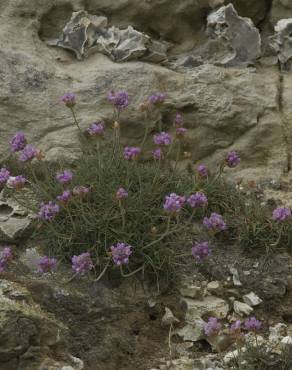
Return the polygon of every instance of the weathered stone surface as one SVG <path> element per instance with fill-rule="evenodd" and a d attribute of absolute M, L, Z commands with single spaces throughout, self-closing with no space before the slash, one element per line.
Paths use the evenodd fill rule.
<path fill-rule="evenodd" d="M 244 302 L 250 306 L 254 307 L 255 306 L 259 305 L 262 301 L 254 292 L 251 292 L 243 296 L 243 298 Z"/>
<path fill-rule="evenodd" d="M 128 26 L 127 29 L 120 29 L 114 26 L 109 27 L 107 18 L 102 16 L 96 16 L 89 14 L 85 11 L 74 12 L 69 22 L 67 23 L 58 39 L 48 41 L 49 45 L 62 47 L 70 50 L 76 54 L 77 59 L 81 60 L 95 51 L 100 52 L 108 56 L 113 60 L 117 62 L 122 62 L 126 61 L 146 58 L 150 62 L 154 62 L 158 63 L 168 58 L 166 52 L 170 44 L 165 42 L 164 43 L 153 40 L 147 35 L 134 29 L 132 26 Z"/>
<path fill-rule="evenodd" d="M 188 324 L 175 332 L 175 334 L 179 335 L 185 341 L 190 341 L 195 342 L 202 339 L 204 336 L 203 331 L 203 327 L 204 321 L 200 319 L 196 319 L 190 324 Z"/>
<path fill-rule="evenodd" d="M 213 316 L 219 319 L 223 319 L 227 316 L 229 309 L 229 305 L 223 299 L 213 296 L 207 296 L 202 300 L 197 300 L 186 298 L 182 298 L 182 305 L 186 308 L 186 313 L 185 317 L 187 322 L 192 323 L 197 319 L 206 316 Z"/>
<path fill-rule="evenodd" d="M 270 39 L 270 44 L 272 48 L 276 54 L 281 65 L 282 70 L 286 71 L 290 69 L 291 65 L 292 53 L 292 18 L 287 19 L 283 19 L 278 22 L 275 27 L 275 33 Z"/>
<path fill-rule="evenodd" d="M 82 362 L 74 361 L 72 357 L 66 354 L 66 345 L 64 339 L 64 334 L 68 329 L 52 317 L 44 313 L 41 309 L 32 299 L 28 291 L 19 284 L 4 280 L 0 281 L 0 327 L 1 331 L 0 348 L 0 369 L 11 369 L 28 370 L 44 368 L 60 369 L 64 366 L 72 366 L 72 370 L 81 370 L 83 367 Z"/>
<path fill-rule="evenodd" d="M 0 241 L 5 242 L 16 242 L 28 235 L 30 228 L 33 219 L 31 215 L 28 215 L 27 211 L 23 208 L 15 201 L 11 199 L 6 200 L 8 201 L 0 201 Z"/>
<path fill-rule="evenodd" d="M 234 301 L 234 309 L 235 313 L 239 314 L 241 316 L 246 316 L 250 315 L 253 311 L 253 308 L 251 307 L 247 304 L 239 301 Z"/>
<path fill-rule="evenodd" d="M 204 162 L 212 167 L 221 159 L 227 150 L 234 149 L 241 151 L 242 161 L 238 175 L 247 178 L 278 177 L 289 168 L 288 159 L 289 147 L 281 109 L 288 118 L 289 91 L 284 92 L 285 100 L 279 102 L 279 77 L 277 68 L 259 69 L 256 74 L 248 70 L 223 69 L 208 65 L 201 66 L 185 73 L 176 73 L 165 68 L 140 62 L 126 62 L 122 65 L 114 63 L 105 55 L 95 54 L 80 64 L 73 55 L 64 50 L 47 46 L 45 40 L 57 38 L 74 11 L 85 10 L 81 1 L 55 1 L 54 6 L 49 2 L 41 0 L 9 0 L 0 4 L 1 17 L 6 20 L 0 23 L 0 111 L 2 119 L 0 158 L 3 163 L 8 151 L 7 141 L 17 129 L 25 131 L 30 142 L 40 147 L 46 154 L 47 160 L 73 159 L 80 154 L 77 131 L 72 124 L 70 113 L 57 99 L 66 91 L 77 92 L 77 112 L 82 130 L 98 119 L 104 119 L 111 128 L 111 109 L 104 96 L 109 89 L 128 89 L 131 97 L 131 107 L 122 115 L 122 132 L 128 145 L 137 144 L 143 135 L 143 122 L 137 108 L 146 96 L 156 91 L 167 92 L 167 102 L 161 116 L 166 129 L 172 127 L 173 116 L 178 109 L 184 115 L 185 123 L 189 130 L 183 146 L 183 151 L 190 151 L 192 163 Z M 183 0 L 177 7 L 177 1 L 168 1 L 139 2 L 135 0 L 88 2 L 86 9 L 89 13 L 111 15 L 111 24 L 119 28 L 132 26 L 160 40 L 166 39 L 178 44 L 174 52 L 191 50 L 203 36 L 203 24 L 212 7 L 223 4 L 204 0 L 198 1 L 196 5 L 191 0 Z M 239 6 L 244 7 L 244 1 L 238 1 Z M 246 13 L 253 13 L 250 5 Z M 149 140 L 146 147 L 151 149 Z"/>
<path fill-rule="evenodd" d="M 218 64 L 229 66 L 247 66 L 255 63 L 255 61 L 259 58 L 261 51 L 261 38 L 258 30 L 249 18 L 243 18 L 239 16 L 231 3 L 229 5 L 221 7 L 220 9 L 211 13 L 207 18 L 207 35 L 212 41 L 207 45 L 208 53 L 207 58 Z"/>

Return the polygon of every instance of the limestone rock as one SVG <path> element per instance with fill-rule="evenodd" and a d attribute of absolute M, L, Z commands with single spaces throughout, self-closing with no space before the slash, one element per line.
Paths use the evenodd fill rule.
<path fill-rule="evenodd" d="M 228 66 L 247 66 L 255 63 L 256 60 L 260 57 L 261 51 L 261 38 L 258 30 L 249 18 L 243 18 L 238 15 L 233 5 L 231 4 L 221 7 L 220 9 L 211 13 L 207 18 L 207 34 L 211 40 L 209 44 L 209 52 L 212 59 L 217 64 Z"/>
<path fill-rule="evenodd" d="M 5 242 L 16 242 L 20 239 L 28 235 L 30 231 L 32 222 L 32 217 L 29 215 L 21 208 L 17 205 L 13 204 L 13 202 L 0 202 L 0 241 Z"/>
<path fill-rule="evenodd" d="M 217 293 L 217 294 L 221 291 L 222 287 L 221 288 L 220 282 L 216 281 L 212 281 L 207 284 L 207 288 L 208 292 L 215 294 Z"/>
<path fill-rule="evenodd" d="M 8 369 L 12 369 L 16 368 L 20 370 L 35 369 L 53 366 L 52 369 L 59 369 L 65 366 L 72 366 L 73 370 L 77 370 L 82 369 L 80 361 L 78 366 L 66 352 L 65 334 L 68 329 L 52 317 L 45 314 L 37 304 L 32 299 L 27 290 L 17 283 L 2 280 L 0 286 L 0 304 L 1 308 L 0 315 L 0 327 L 1 331 L 0 348 L 0 353 L 1 365 Z"/>
<path fill-rule="evenodd" d="M 263 302 L 262 301 L 254 292 L 251 292 L 243 296 L 243 298 L 244 302 L 250 306 L 252 306 L 253 307 L 258 305 Z"/>
<path fill-rule="evenodd" d="M 220 353 L 227 350 L 233 343 L 234 341 L 230 335 L 222 334 L 221 334 L 213 336 L 207 338 L 208 343 L 211 345 L 214 350 Z"/>
<path fill-rule="evenodd" d="M 191 323 L 198 318 L 205 316 L 213 316 L 219 319 L 223 319 L 227 316 L 229 309 L 229 305 L 223 299 L 213 296 L 207 296 L 202 300 L 197 300 L 186 298 L 182 298 L 182 303 L 186 310 L 186 321 Z"/>
<path fill-rule="evenodd" d="M 177 330 L 175 333 L 181 337 L 182 337 L 184 341 L 188 341 L 195 342 L 202 339 L 204 336 L 203 331 L 203 327 L 204 321 L 200 319 L 196 319 L 190 324 L 188 324 L 182 328 Z"/>
<path fill-rule="evenodd" d="M 241 316 L 247 316 L 251 314 L 252 311 L 253 313 L 253 308 L 248 305 L 245 303 L 238 301 L 234 301 L 234 309 L 235 313 L 236 313 Z"/>
<path fill-rule="evenodd" d="M 15 132 L 21 130 L 25 132 L 30 143 L 43 150 L 47 161 L 63 161 L 71 162 L 81 154 L 77 130 L 73 125 L 70 113 L 58 100 L 64 92 L 71 91 L 77 94 L 76 112 L 83 131 L 95 120 L 103 120 L 111 126 L 112 110 L 105 97 L 109 89 L 128 90 L 131 98 L 131 105 L 121 116 L 123 144 L 136 145 L 143 139 L 144 123 L 137 108 L 149 95 L 161 90 L 167 94 L 167 100 L 160 114 L 166 129 L 172 130 L 173 116 L 177 110 L 184 115 L 185 125 L 189 130 L 184 142 L 184 151 L 191 153 L 191 161 L 195 164 L 203 162 L 212 170 L 225 155 L 226 151 L 233 149 L 240 151 L 242 159 L 240 167 L 227 173 L 239 177 L 256 180 L 269 177 L 278 178 L 288 169 L 288 155 L 291 151 L 290 130 L 285 124 L 290 122 L 290 77 L 285 76 L 283 94 L 279 94 L 279 77 L 277 68 L 262 68 L 255 72 L 234 68 L 224 69 L 207 64 L 179 73 L 157 65 L 133 61 L 120 64 L 113 62 L 106 56 L 97 52 L 80 64 L 74 56 L 60 48 L 49 47 L 45 41 L 58 37 L 73 11 L 83 10 L 80 1 L 69 0 L 63 8 L 58 0 L 55 4 L 39 0 L 8 0 L 0 4 L 2 18 L 9 20 L 0 24 L 1 37 L 0 42 L 0 112 L 2 119 L 0 159 L 3 164 L 9 152 L 8 141 Z M 133 0 L 118 1 L 104 0 L 98 1 L 87 1 L 88 14 L 111 14 L 111 23 L 122 30 L 130 25 L 150 35 L 155 34 L 155 39 L 169 40 L 176 43 L 181 52 L 188 52 L 205 37 L 203 30 L 206 17 L 211 9 L 208 0 L 200 0 L 195 4 L 190 0 L 183 0 L 178 7 L 176 0 L 157 0 L 149 2 Z M 145 147 L 151 154 L 153 142 L 150 137 Z M 253 17 L 254 8 L 250 6 L 246 11 Z M 280 111 L 278 97 L 283 95 Z M 240 2 L 243 9 L 246 0 Z"/>
<path fill-rule="evenodd" d="M 202 299 L 204 295 L 204 291 L 203 287 L 193 284 L 189 283 L 191 284 L 185 284 L 180 288 L 179 289 L 180 294 L 184 297 L 188 297 L 198 299 Z"/>
<path fill-rule="evenodd" d="M 233 282 L 234 286 L 242 286 L 242 284 L 240 280 L 238 270 L 236 268 L 232 267 L 230 269 L 230 273 L 232 274 Z"/>
<path fill-rule="evenodd" d="M 279 20 L 275 27 L 275 33 L 270 39 L 270 45 L 278 57 L 282 70 L 290 70 L 292 57 L 292 18 L 287 19 L 283 19 Z"/>
<path fill-rule="evenodd" d="M 173 325 L 175 323 L 179 322 L 179 321 L 173 314 L 171 310 L 167 307 L 165 307 L 165 313 L 163 317 L 162 318 L 162 325 L 165 326 Z"/>
<path fill-rule="evenodd" d="M 167 58 L 166 52 L 170 44 L 160 42 L 153 40 L 147 35 L 136 30 L 131 25 L 124 29 L 120 29 L 114 26 L 108 28 L 108 22 L 107 17 L 91 15 L 84 11 L 74 12 L 69 22 L 68 22 L 64 28 L 62 33 L 57 40 L 51 40 L 47 43 L 52 46 L 58 46 L 73 51 L 76 55 L 77 59 L 82 60 L 91 53 L 97 51 L 107 55 L 117 62 L 139 59 L 145 56 L 147 61 L 159 63 Z"/>

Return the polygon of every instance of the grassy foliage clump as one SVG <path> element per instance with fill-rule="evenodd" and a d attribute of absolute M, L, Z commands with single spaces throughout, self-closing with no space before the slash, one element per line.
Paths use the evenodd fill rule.
<path fill-rule="evenodd" d="M 22 190 L 21 179 L 7 176 L 7 170 L 3 167 L 1 176 L 7 183 L 11 195 L 39 216 L 40 222 L 35 236 L 46 247 L 50 254 L 63 259 L 68 259 L 86 252 L 90 253 L 97 276 L 111 269 L 117 269 L 117 264 L 113 257 L 111 247 L 123 242 L 131 247 L 131 257 L 126 262 L 118 265 L 122 275 L 127 276 L 139 272 L 156 276 L 172 276 L 183 253 L 183 246 L 216 238 L 232 243 L 238 242 L 245 248 L 257 250 L 270 250 L 291 240 L 291 211 L 284 208 L 284 219 L 272 219 L 272 210 L 263 206 L 257 198 L 252 195 L 247 198 L 236 186 L 225 181 L 223 174 L 226 166 L 233 168 L 239 164 L 240 158 L 236 151 L 229 152 L 219 165 L 217 173 L 211 175 L 204 166 L 198 171 L 191 170 L 179 171 L 176 166 L 181 154 L 181 143 L 186 132 L 181 115 L 177 114 L 174 120 L 175 135 L 163 132 L 161 127 L 157 127 L 153 140 L 155 145 L 152 159 L 147 161 L 141 159 L 149 132 L 147 127 L 140 147 L 122 147 L 120 141 L 120 115 L 130 102 L 126 92 L 110 93 L 109 99 L 114 107 L 114 124 L 109 130 L 104 123 L 99 122 L 92 124 L 85 135 L 80 128 L 75 111 L 75 94 L 66 94 L 62 99 L 73 115 L 73 122 L 78 129 L 87 147 L 80 159 L 72 165 L 73 178 L 63 184 L 56 177 L 56 173 L 64 171 L 64 166 L 58 166 L 42 161 L 42 152 L 27 144 L 23 133 L 17 133 L 10 143 L 14 153 L 20 151 L 19 160 L 22 165 L 13 166 L 15 171 L 19 171 L 27 177 L 26 185 L 33 194 L 33 200 L 24 192 L 20 195 L 16 190 Z M 160 108 L 165 98 L 163 94 L 157 94 L 149 98 L 143 109 L 150 120 L 152 110 L 156 110 Z M 165 199 L 172 193 L 183 201 L 176 211 L 165 206 Z M 197 192 L 208 198 L 203 206 L 192 206 L 188 197 Z M 202 224 L 205 216 L 209 216 L 215 213 L 214 226 L 204 224 L 198 236 L 194 232 L 194 223 Z M 203 245 L 198 245 L 194 257 L 210 255 Z M 122 199 L 117 198 L 117 192 L 122 187 L 128 194 Z M 111 131 L 112 141 L 103 141 L 105 131 Z M 68 191 L 68 199 L 64 202 L 60 197 L 64 191 Z M 83 194 L 78 194 L 78 186 L 88 190 Z M 226 227 L 216 225 L 219 216 Z M 192 258 L 190 247 L 188 256 Z"/>

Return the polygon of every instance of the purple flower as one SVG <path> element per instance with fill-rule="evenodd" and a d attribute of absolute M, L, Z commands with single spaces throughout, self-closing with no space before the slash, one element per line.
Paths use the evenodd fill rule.
<path fill-rule="evenodd" d="M 178 137 L 182 137 L 186 134 L 187 130 L 187 129 L 183 127 L 179 127 L 177 128 L 176 129 L 176 134 Z"/>
<path fill-rule="evenodd" d="M 154 135 L 153 139 L 155 144 L 161 146 L 169 146 L 171 144 L 172 140 L 171 136 L 170 134 L 165 132 L 161 132 L 161 133 Z"/>
<path fill-rule="evenodd" d="M 23 175 L 19 175 L 15 177 L 9 177 L 9 178 L 6 183 L 7 187 L 12 188 L 18 190 L 22 189 L 25 185 L 27 181 L 25 177 Z"/>
<path fill-rule="evenodd" d="M 148 98 L 148 101 L 150 104 L 157 105 L 164 103 L 166 97 L 165 94 L 159 92 L 157 93 L 156 93 L 152 95 Z"/>
<path fill-rule="evenodd" d="M 57 195 L 57 200 L 62 203 L 67 203 L 70 199 L 72 196 L 72 194 L 70 190 L 64 190 L 62 194 L 58 196 Z"/>
<path fill-rule="evenodd" d="M 4 167 L 0 169 L 0 185 L 2 184 L 6 184 L 6 183 L 10 176 L 10 174 L 9 170 L 8 170 Z"/>
<path fill-rule="evenodd" d="M 181 127 L 183 123 L 183 119 L 181 114 L 180 113 L 176 113 L 175 119 L 174 122 L 175 127 L 177 128 Z"/>
<path fill-rule="evenodd" d="M 13 258 L 11 248 L 9 247 L 4 247 L 2 251 L 0 253 L 0 272 L 4 272 L 5 268 L 6 270 L 7 265 L 12 259 Z"/>
<path fill-rule="evenodd" d="M 88 134 L 92 136 L 102 136 L 104 134 L 105 126 L 103 122 L 95 122 L 90 125 L 90 126 L 87 130 Z"/>
<path fill-rule="evenodd" d="M 74 255 L 71 260 L 72 262 L 72 268 L 75 273 L 82 274 L 91 270 L 94 266 L 89 252 L 85 252 L 78 256 Z"/>
<path fill-rule="evenodd" d="M 59 205 L 51 201 L 47 203 L 41 203 L 40 209 L 38 215 L 40 219 L 50 222 L 54 219 L 57 213 L 59 213 L 60 209 Z"/>
<path fill-rule="evenodd" d="M 121 200 L 128 197 L 128 193 L 124 188 L 121 187 L 117 190 L 116 194 L 116 198 L 117 200 Z"/>
<path fill-rule="evenodd" d="M 81 197 L 81 198 L 85 196 L 91 192 L 91 188 L 89 187 L 82 186 L 78 186 L 73 188 L 73 195 L 75 195 Z"/>
<path fill-rule="evenodd" d="M 197 168 L 198 174 L 201 176 L 199 177 L 206 178 L 208 177 L 208 170 L 206 166 L 202 164 L 198 166 Z"/>
<path fill-rule="evenodd" d="M 61 173 L 57 173 L 56 177 L 55 177 L 58 182 L 63 185 L 71 182 L 73 178 L 73 175 L 71 171 L 69 170 L 65 170 Z"/>
<path fill-rule="evenodd" d="M 233 332 L 239 332 L 241 329 L 241 322 L 240 320 L 236 320 L 230 327 L 230 330 Z"/>
<path fill-rule="evenodd" d="M 120 111 L 124 110 L 129 104 L 129 95 L 127 91 L 119 91 L 115 92 L 113 91 L 109 91 L 107 95 L 108 100 Z"/>
<path fill-rule="evenodd" d="M 10 143 L 11 151 L 14 152 L 14 153 L 24 149 L 24 148 L 26 145 L 27 141 L 25 137 L 24 133 L 20 132 L 17 132 L 12 138 L 10 141 Z"/>
<path fill-rule="evenodd" d="M 129 245 L 125 243 L 117 243 L 117 244 L 110 247 L 111 251 L 113 262 L 118 266 L 125 264 L 128 264 L 129 260 L 129 257 L 132 253 L 132 247 Z"/>
<path fill-rule="evenodd" d="M 39 153 L 39 152 L 36 148 L 31 145 L 26 145 L 22 152 L 20 154 L 18 159 L 22 162 L 28 162 L 34 159 Z"/>
<path fill-rule="evenodd" d="M 283 222 L 291 218 L 291 210 L 289 208 L 283 207 L 278 207 L 273 211 L 273 215 L 272 217 L 275 221 L 279 222 Z"/>
<path fill-rule="evenodd" d="M 163 153 L 161 148 L 157 148 L 153 151 L 152 155 L 153 153 L 153 158 L 156 160 L 161 160 L 163 156 Z"/>
<path fill-rule="evenodd" d="M 208 202 L 208 200 L 204 193 L 200 192 L 196 192 L 196 193 L 189 196 L 187 200 L 188 204 L 193 208 L 198 208 L 207 206 Z"/>
<path fill-rule="evenodd" d="M 196 259 L 200 261 L 208 257 L 212 254 L 212 252 L 207 241 L 204 242 L 193 244 L 192 250 L 192 254 L 194 257 Z"/>
<path fill-rule="evenodd" d="M 248 330 L 255 331 L 260 329 L 262 325 L 262 322 L 258 320 L 254 317 L 252 317 L 245 320 L 244 325 L 245 329 Z"/>
<path fill-rule="evenodd" d="M 214 213 L 212 213 L 210 217 L 205 217 L 203 220 L 203 225 L 208 229 L 216 232 L 226 230 L 227 228 L 226 224 L 223 219 L 223 218 L 220 214 Z"/>
<path fill-rule="evenodd" d="M 51 271 L 55 269 L 57 264 L 57 260 L 54 258 L 49 258 L 48 256 L 44 256 L 40 258 L 37 264 L 38 266 L 38 272 L 41 273 L 46 273 Z"/>
<path fill-rule="evenodd" d="M 75 106 L 76 102 L 76 98 L 74 93 L 65 93 L 64 95 L 60 97 L 60 100 L 69 108 L 73 108 Z"/>
<path fill-rule="evenodd" d="M 170 213 L 177 213 L 181 210 L 185 203 L 186 199 L 184 196 L 180 196 L 175 193 L 171 193 L 171 194 L 165 197 L 165 201 L 164 206 L 163 206 L 166 211 Z"/>
<path fill-rule="evenodd" d="M 204 332 L 206 336 L 212 336 L 216 334 L 220 331 L 221 327 L 221 325 L 217 319 L 218 318 L 212 317 L 211 316 L 208 320 L 208 322 L 205 322 L 203 325 Z"/>
<path fill-rule="evenodd" d="M 237 166 L 240 162 L 240 158 L 238 153 L 235 151 L 231 151 L 227 154 L 226 158 L 226 162 L 228 166 L 228 167 L 233 168 Z"/>
<path fill-rule="evenodd" d="M 127 160 L 133 160 L 137 159 L 138 155 L 141 153 L 141 149 L 138 147 L 125 147 L 124 150 L 124 158 Z"/>

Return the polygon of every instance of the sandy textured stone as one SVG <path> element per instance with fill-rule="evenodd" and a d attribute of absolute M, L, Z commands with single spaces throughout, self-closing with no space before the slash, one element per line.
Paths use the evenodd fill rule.
<path fill-rule="evenodd" d="M 10 369 L 27 370 L 46 368 L 56 369 L 60 369 L 64 366 L 72 366 L 72 370 L 80 370 L 83 368 L 82 361 L 73 360 L 72 356 L 66 353 L 66 345 L 64 335 L 68 329 L 51 316 L 45 314 L 39 306 L 34 302 L 27 289 L 19 284 L 5 280 L 0 280 L 0 327 L 1 331 L 0 346 L 0 360 L 2 368 Z"/>
<path fill-rule="evenodd" d="M 204 316 L 213 316 L 219 319 L 224 319 L 227 315 L 229 310 L 229 306 L 227 302 L 220 298 L 213 296 L 207 296 L 202 300 L 197 300 L 186 298 L 182 298 L 182 304 L 186 311 L 186 321 L 190 323 L 194 322 L 195 320 Z"/>
<path fill-rule="evenodd" d="M 113 62 L 103 55 L 95 54 L 83 62 L 79 62 L 70 52 L 61 49 L 48 47 L 46 41 L 59 35 L 73 11 L 84 10 L 83 1 L 55 1 L 53 6 L 46 0 L 10 0 L 0 4 L 1 17 L 0 30 L 0 91 L 1 137 L 0 158 L 3 163 L 8 152 L 7 142 L 16 130 L 23 130 L 31 143 L 36 145 L 45 152 L 47 160 L 72 160 L 80 154 L 77 129 L 73 126 L 70 113 L 59 101 L 59 96 L 68 90 L 77 93 L 77 115 L 82 129 L 86 129 L 92 122 L 101 119 L 105 120 L 107 127 L 111 127 L 111 108 L 104 97 L 109 89 L 127 89 L 131 97 L 131 105 L 121 118 L 124 143 L 136 145 L 142 140 L 144 129 L 142 117 L 137 108 L 147 96 L 160 90 L 167 94 L 167 100 L 160 117 L 166 129 L 172 128 L 173 116 L 178 109 L 184 116 L 185 125 L 189 130 L 183 145 L 183 151 L 191 152 L 191 163 L 204 162 L 212 168 L 220 161 L 228 150 L 236 149 L 241 152 L 242 160 L 239 172 L 231 171 L 238 176 L 249 178 L 278 177 L 289 168 L 287 138 L 291 131 L 285 128 L 282 111 L 291 109 L 279 100 L 279 76 L 277 68 L 260 69 L 255 73 L 249 70 L 230 69 L 226 70 L 210 65 L 201 66 L 182 73 L 173 72 L 166 68 L 143 62 L 126 62 L 121 65 Z M 159 40 L 167 40 L 177 44 L 173 52 L 192 50 L 197 40 L 201 41 L 206 17 L 212 9 L 207 0 L 199 0 L 195 6 L 192 0 L 183 0 L 178 7 L 176 1 L 138 2 L 134 0 L 88 2 L 86 10 L 92 14 L 111 14 L 111 26 L 128 28 L 129 24 Z M 152 139 L 148 140 L 146 148 L 152 150 Z M 149 122 L 152 129 L 157 122 Z M 253 11 L 250 5 L 247 13 Z"/>

